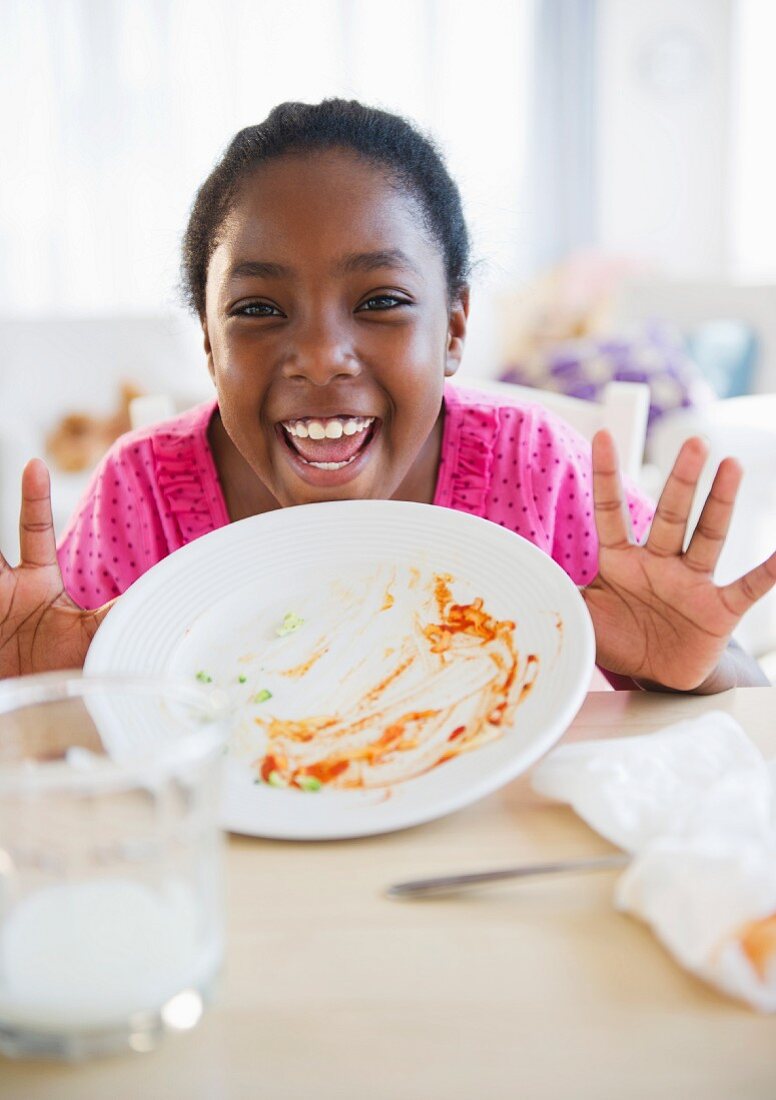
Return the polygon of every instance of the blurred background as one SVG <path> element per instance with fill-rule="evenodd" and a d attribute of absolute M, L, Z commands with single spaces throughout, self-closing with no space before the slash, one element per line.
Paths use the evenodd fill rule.
<path fill-rule="evenodd" d="M 185 406 L 210 394 L 197 322 L 180 307 L 177 292 L 179 242 L 195 191 L 236 129 L 261 120 L 278 101 L 344 95 L 408 115 L 437 139 L 461 188 L 476 247 L 471 332 L 462 380 L 500 378 L 596 401 L 609 380 L 641 380 L 651 388 L 644 485 L 657 492 L 679 433 L 697 425 L 743 458 L 748 496 L 730 569 L 776 542 L 776 436 L 776 153 L 771 116 L 776 97 L 776 2 L 762 0 L 395 0 L 388 6 L 360 0 L 0 0 L 0 379 L 0 544 L 14 557 L 20 465 L 31 453 L 46 453 L 53 469 L 56 519 L 61 528 L 110 438 L 129 424 L 128 403 L 139 393 L 151 394 L 145 417 Z M 760 653 L 776 649 L 776 613 L 749 644 Z"/>

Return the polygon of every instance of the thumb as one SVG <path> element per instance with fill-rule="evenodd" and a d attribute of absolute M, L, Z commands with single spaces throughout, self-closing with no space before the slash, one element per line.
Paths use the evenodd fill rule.
<path fill-rule="evenodd" d="M 22 495 L 20 515 L 20 551 L 22 566 L 45 567 L 57 566 L 56 543 L 51 506 L 49 471 L 41 459 L 33 459 L 24 467 L 21 486 Z"/>

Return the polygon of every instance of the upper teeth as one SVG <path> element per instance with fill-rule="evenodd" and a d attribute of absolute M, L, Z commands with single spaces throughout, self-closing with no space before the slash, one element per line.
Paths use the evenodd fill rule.
<path fill-rule="evenodd" d="M 322 419 L 302 419 L 283 422 L 283 427 L 290 435 L 302 438 L 310 438 L 314 440 L 327 439 L 337 439 L 344 435 L 351 436 L 368 428 L 374 421 L 374 417 L 335 417 Z"/>

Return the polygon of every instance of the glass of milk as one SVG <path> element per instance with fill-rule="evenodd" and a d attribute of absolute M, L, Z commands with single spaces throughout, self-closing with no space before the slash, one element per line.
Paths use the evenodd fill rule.
<path fill-rule="evenodd" d="M 194 1027 L 213 988 L 223 954 L 221 839 L 217 823 L 220 766 L 227 732 L 227 707 L 215 692 L 185 683 L 62 672 L 0 681 L 0 1051 L 12 1056 L 77 1059 L 123 1049 L 150 1050 L 166 1031 Z"/>

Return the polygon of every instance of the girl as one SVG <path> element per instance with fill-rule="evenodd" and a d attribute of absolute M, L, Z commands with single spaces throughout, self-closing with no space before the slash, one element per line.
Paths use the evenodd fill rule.
<path fill-rule="evenodd" d="M 624 497 L 611 437 L 600 432 L 591 447 L 542 409 L 454 388 L 445 382 L 460 366 L 467 326 L 469 245 L 459 194 L 434 146 L 400 118 L 347 101 L 329 100 L 318 105 L 282 104 L 262 124 L 239 132 L 196 197 L 182 248 L 186 294 L 202 325 L 205 353 L 218 398 L 165 424 L 122 437 L 103 461 L 56 552 L 46 469 L 35 459 L 22 478 L 21 564 L 13 570 L 0 557 L 0 676 L 81 665 L 95 631 L 114 599 L 151 565 L 184 544 L 230 521 L 287 506 L 331 499 L 376 498 L 412 500 L 460 509 L 501 523 L 541 546 L 579 583 L 594 624 L 599 666 L 644 686 L 706 693 L 765 680 L 754 662 L 729 642 L 740 616 L 776 582 L 776 554 L 736 582 L 718 589 L 712 579 L 741 475 L 734 460 L 721 463 L 698 526 L 685 553 L 682 548 L 690 503 L 706 454 L 697 438 L 684 444 L 656 510 L 631 486 Z M 636 541 L 629 539 L 627 508 Z"/>

